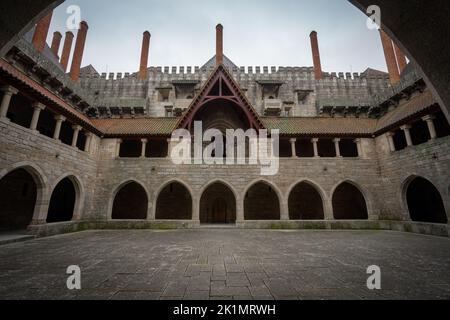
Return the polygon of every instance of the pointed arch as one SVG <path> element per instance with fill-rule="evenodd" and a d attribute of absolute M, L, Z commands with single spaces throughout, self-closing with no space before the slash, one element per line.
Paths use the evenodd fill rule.
<path fill-rule="evenodd" d="M 235 223 L 237 218 L 237 207 L 238 195 L 232 186 L 228 183 L 220 179 L 208 183 L 208 184 L 203 187 L 200 193 L 200 201 L 199 205 L 200 211 L 200 219 L 201 223 Z"/>
<path fill-rule="evenodd" d="M 163 184 L 162 185 L 155 194 L 155 220 L 192 220 L 194 210 L 193 193 L 190 187 L 184 182 L 178 179 L 173 179 Z"/>
<path fill-rule="evenodd" d="M 255 181 L 246 188 L 244 194 L 244 214 L 245 220 L 281 220 L 282 201 L 281 203 L 282 194 L 278 188 L 273 183 L 263 179 Z"/>
<path fill-rule="evenodd" d="M 346 180 L 336 186 L 332 193 L 332 203 L 334 218 L 337 220 L 367 220 L 369 217 L 369 208 L 367 198 L 362 188 L 356 183 L 350 180 Z"/>
<path fill-rule="evenodd" d="M 69 221 L 80 218 L 84 202 L 84 188 L 79 178 L 74 174 L 67 174 L 69 175 L 64 175 L 58 178 L 51 188 L 52 191 L 46 220 L 48 223 Z"/>
<path fill-rule="evenodd" d="M 115 188 L 110 199 L 109 219 L 116 220 L 143 220 L 147 219 L 149 208 L 149 194 L 145 185 L 136 179 L 127 179 Z"/>
<path fill-rule="evenodd" d="M 288 207 L 290 220 L 321 220 L 325 219 L 325 206 L 324 204 L 325 194 L 321 188 L 315 183 L 309 180 L 301 180 L 289 188 L 288 195 Z"/>

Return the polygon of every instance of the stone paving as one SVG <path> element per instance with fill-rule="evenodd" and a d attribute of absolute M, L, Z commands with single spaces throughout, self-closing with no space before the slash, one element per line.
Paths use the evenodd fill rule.
<path fill-rule="evenodd" d="M 202 229 L 197 230 L 157 231 L 91 231 L 0 246 L 0 299 L 179 299 L 192 300 L 215 299 L 254 299 L 258 300 L 287 299 L 450 299 L 450 239 L 392 232 L 364 231 L 351 232 L 341 231 L 276 231 L 223 229 Z M 82 270 L 82 290 L 74 292 L 66 289 L 66 270 L 69 265 L 79 265 Z M 382 291 L 369 291 L 366 286 L 367 277 L 366 270 L 369 265 L 379 265 L 382 271 Z"/>

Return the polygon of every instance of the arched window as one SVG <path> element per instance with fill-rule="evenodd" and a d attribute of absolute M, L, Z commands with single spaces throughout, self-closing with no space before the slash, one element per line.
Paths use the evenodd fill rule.
<path fill-rule="evenodd" d="M 144 188 L 139 184 L 135 182 L 130 182 L 123 186 L 116 195 L 114 200 L 112 214 L 112 219 L 123 220 L 144 220 L 147 218 L 148 204 L 148 197 L 146 192 Z"/>
<path fill-rule="evenodd" d="M 68 221 L 72 221 L 75 206 L 76 196 L 76 192 L 75 187 L 73 183 L 70 178 L 66 178 L 59 182 L 53 191 L 50 202 L 49 209 L 47 217 L 47 223 L 51 223 Z"/>
<path fill-rule="evenodd" d="M 247 192 L 245 196 L 244 207 L 245 216 L 245 220 L 279 220 L 281 216 L 280 213 L 280 205 L 279 198 L 273 187 L 268 184 L 264 182 L 259 182 L 251 187 Z"/>
<path fill-rule="evenodd" d="M 291 220 L 324 220 L 324 214 L 323 201 L 321 196 L 317 189 L 310 184 L 306 182 L 302 182 L 297 185 L 291 192 L 289 198 L 289 214 Z"/>
<path fill-rule="evenodd" d="M 337 220 L 368 220 L 368 214 L 367 205 L 364 196 L 358 188 L 352 184 L 347 182 L 343 182 L 334 192 L 332 201 L 334 214 L 334 218 Z"/>
<path fill-rule="evenodd" d="M 200 219 L 202 223 L 236 223 L 236 200 L 233 192 L 229 187 L 222 183 L 214 183 L 205 190 L 201 198 L 200 205 Z"/>
<path fill-rule="evenodd" d="M 192 220 L 192 198 L 190 193 L 188 189 L 182 184 L 177 182 L 173 182 L 166 186 L 160 193 L 157 200 L 156 211 L 156 219 L 161 220 Z"/>

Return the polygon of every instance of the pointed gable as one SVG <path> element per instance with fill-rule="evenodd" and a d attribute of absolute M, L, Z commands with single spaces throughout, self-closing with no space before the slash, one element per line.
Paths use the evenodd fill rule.
<path fill-rule="evenodd" d="M 177 128 L 190 129 L 193 121 L 197 112 L 201 110 L 204 105 L 215 100 L 226 100 L 232 102 L 244 112 L 251 127 L 255 129 L 264 129 L 265 127 L 258 114 L 252 106 L 242 91 L 237 83 L 223 65 L 219 65 L 212 73 L 179 122 Z"/>

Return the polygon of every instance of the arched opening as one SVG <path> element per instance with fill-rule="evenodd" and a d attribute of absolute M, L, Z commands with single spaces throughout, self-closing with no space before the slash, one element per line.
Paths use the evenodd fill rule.
<path fill-rule="evenodd" d="M 447 223 L 448 221 L 443 201 L 439 192 L 433 184 L 424 178 L 416 177 L 408 186 L 406 194 L 406 198 L 411 220 L 419 222 L 438 223 Z"/>
<path fill-rule="evenodd" d="M 73 217 L 76 199 L 76 190 L 74 184 L 70 178 L 66 178 L 59 182 L 53 191 L 50 202 L 49 209 L 47 217 L 47 223 L 53 223 L 60 222 L 71 221 Z"/>
<path fill-rule="evenodd" d="M 148 203 L 148 197 L 146 192 L 144 188 L 139 184 L 135 182 L 129 182 L 120 189 L 117 193 L 114 199 L 113 207 L 112 212 L 112 220 L 143 220 L 147 219 Z"/>
<path fill-rule="evenodd" d="M 201 223 L 221 223 L 223 224 L 236 222 L 236 200 L 233 192 L 229 187 L 222 183 L 214 183 L 205 190 L 201 198 L 200 205 L 200 217 Z"/>
<path fill-rule="evenodd" d="M 337 220 L 368 220 L 368 214 L 367 205 L 364 197 L 360 190 L 357 187 L 350 183 L 344 182 L 334 191 L 332 202 L 334 214 L 334 218 Z"/>
<path fill-rule="evenodd" d="M 281 216 L 280 211 L 280 205 L 279 198 L 273 187 L 268 184 L 263 182 L 259 182 L 251 187 L 247 192 L 245 196 L 244 207 L 245 220 L 279 220 Z"/>
<path fill-rule="evenodd" d="M 31 174 L 24 169 L 18 169 L 10 173 L 0 180 L 0 231 L 7 231 L 24 230 L 31 223 L 35 207 L 37 196 L 37 185 Z"/>
<path fill-rule="evenodd" d="M 190 192 L 182 183 L 174 182 L 167 185 L 160 193 L 157 199 L 156 210 L 156 220 L 192 220 L 192 198 Z"/>
<path fill-rule="evenodd" d="M 324 220 L 324 215 L 323 201 L 320 194 L 315 187 L 310 184 L 306 182 L 302 182 L 297 185 L 290 193 L 288 202 L 289 206 L 289 214 L 291 220 Z"/>

